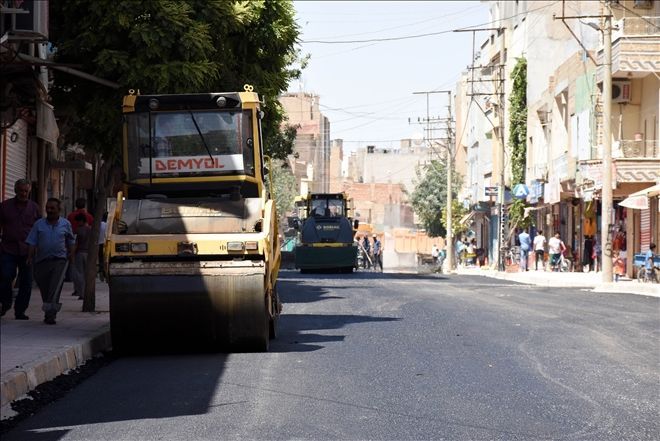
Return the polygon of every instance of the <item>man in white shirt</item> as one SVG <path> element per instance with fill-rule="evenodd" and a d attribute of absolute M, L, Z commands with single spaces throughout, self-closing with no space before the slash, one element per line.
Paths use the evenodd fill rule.
<path fill-rule="evenodd" d="M 436 266 L 437 266 L 437 262 L 439 254 L 439 250 L 436 245 L 437 244 L 433 244 L 431 252 L 431 254 L 433 261 L 433 265 Z"/>
<path fill-rule="evenodd" d="M 538 269 L 539 260 L 543 270 L 544 268 L 544 256 L 546 241 L 546 239 L 541 230 L 539 230 L 533 241 L 533 246 L 535 253 L 535 270 L 539 270 Z"/>
<path fill-rule="evenodd" d="M 561 258 L 561 254 L 566 248 L 563 242 L 560 238 L 560 234 L 557 232 L 548 242 L 548 247 L 550 258 L 550 264 L 553 271 L 558 271 L 559 265 Z"/>

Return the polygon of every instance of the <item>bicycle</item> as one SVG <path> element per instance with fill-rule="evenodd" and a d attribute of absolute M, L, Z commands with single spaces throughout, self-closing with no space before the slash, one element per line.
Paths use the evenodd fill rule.
<path fill-rule="evenodd" d="M 638 271 L 637 276 L 638 282 L 649 283 L 660 283 L 658 275 L 660 271 L 658 267 L 654 266 L 648 271 L 645 266 L 641 266 Z"/>

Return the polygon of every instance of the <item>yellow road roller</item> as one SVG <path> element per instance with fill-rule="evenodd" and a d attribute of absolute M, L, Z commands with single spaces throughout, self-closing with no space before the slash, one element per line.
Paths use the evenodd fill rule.
<path fill-rule="evenodd" d="M 243 92 L 160 95 L 144 95 L 131 91 L 123 100 L 123 188 L 109 210 L 105 258 L 110 294 L 110 318 L 113 349 L 119 353 L 136 352 L 177 342 L 196 344 L 202 342 L 218 349 L 236 351 L 267 351 L 270 339 L 275 337 L 277 320 L 281 311 L 276 285 L 280 262 L 275 204 L 265 183 L 268 171 L 264 164 L 260 102 L 251 86 L 246 85 Z"/>

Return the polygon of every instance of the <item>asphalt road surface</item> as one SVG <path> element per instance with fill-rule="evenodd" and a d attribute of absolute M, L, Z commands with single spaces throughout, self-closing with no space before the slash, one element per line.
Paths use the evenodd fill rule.
<path fill-rule="evenodd" d="M 600 294 L 579 290 L 530 287 L 476 276 L 443 276 L 364 273 L 346 275 L 283 273 L 279 288 L 285 308 L 280 323 L 280 334 L 268 353 L 220 354 L 186 353 L 121 358 L 104 367 L 64 397 L 49 405 L 3 436 L 3 440 L 180 440 L 307 439 L 311 440 L 360 439 L 395 440 L 403 439 L 464 440 L 484 439 L 641 440 L 660 439 L 660 299 L 634 295 Z"/>

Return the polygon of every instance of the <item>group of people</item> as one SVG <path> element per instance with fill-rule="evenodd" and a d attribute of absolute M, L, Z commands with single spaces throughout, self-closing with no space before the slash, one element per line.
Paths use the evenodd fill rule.
<path fill-rule="evenodd" d="M 476 238 L 469 240 L 465 238 L 461 239 L 459 238 L 455 244 L 456 262 L 465 266 L 472 266 L 482 263 L 478 261 L 481 254 L 483 256 L 484 250 L 478 248 Z"/>
<path fill-rule="evenodd" d="M 550 267 L 552 271 L 559 271 L 562 257 L 567 249 L 558 232 L 548 240 L 545 237 L 542 230 L 538 230 L 533 240 L 527 230 L 523 229 L 518 235 L 518 239 L 520 246 L 520 272 L 529 271 L 528 264 L 530 251 L 533 250 L 535 255 L 535 270 L 539 270 L 539 262 L 542 270 L 544 270 L 546 245 L 547 245 Z"/>
<path fill-rule="evenodd" d="M 42 217 L 40 207 L 29 198 L 31 187 L 30 180 L 20 179 L 14 184 L 15 197 L 0 203 L 0 228 L 2 229 L 0 247 L 0 315 L 5 315 L 13 306 L 15 319 L 28 321 L 29 317 L 25 314 L 30 301 L 33 278 L 36 282 L 43 300 L 44 320 L 45 324 L 55 324 L 58 309 L 57 300 L 68 270 L 74 285 L 74 294 L 82 300 L 85 290 L 85 279 L 87 255 L 95 249 L 90 243 L 93 216 L 85 209 L 86 203 L 84 197 L 75 201 L 76 209 L 66 218 L 61 216 L 61 200 L 52 197 L 47 200 L 45 208 L 46 216 Z M 101 222 L 99 241 L 101 245 L 105 234 L 105 222 Z M 15 279 L 18 287 L 18 293 L 14 302 L 13 289 Z"/>
<path fill-rule="evenodd" d="M 373 234 L 373 245 L 366 234 L 361 241 L 358 241 L 359 247 L 362 257 L 363 264 L 365 269 L 371 269 L 383 271 L 383 262 L 382 257 L 383 249 L 381 241 L 376 234 Z"/>
<path fill-rule="evenodd" d="M 518 236 L 518 240 L 520 245 L 520 271 L 528 271 L 529 253 L 533 250 L 535 257 L 535 270 L 538 270 L 540 265 L 543 271 L 545 268 L 545 261 L 546 245 L 549 263 L 551 271 L 559 271 L 560 269 L 562 258 L 566 253 L 568 249 L 563 241 L 559 232 L 556 232 L 548 241 L 545 237 L 542 230 L 538 230 L 533 240 L 525 228 Z M 599 264 L 601 256 L 601 250 L 598 241 L 588 236 L 586 241 L 585 250 L 585 259 L 583 263 L 589 264 L 591 268 L 596 269 Z M 587 252 L 589 258 L 587 261 Z"/>

